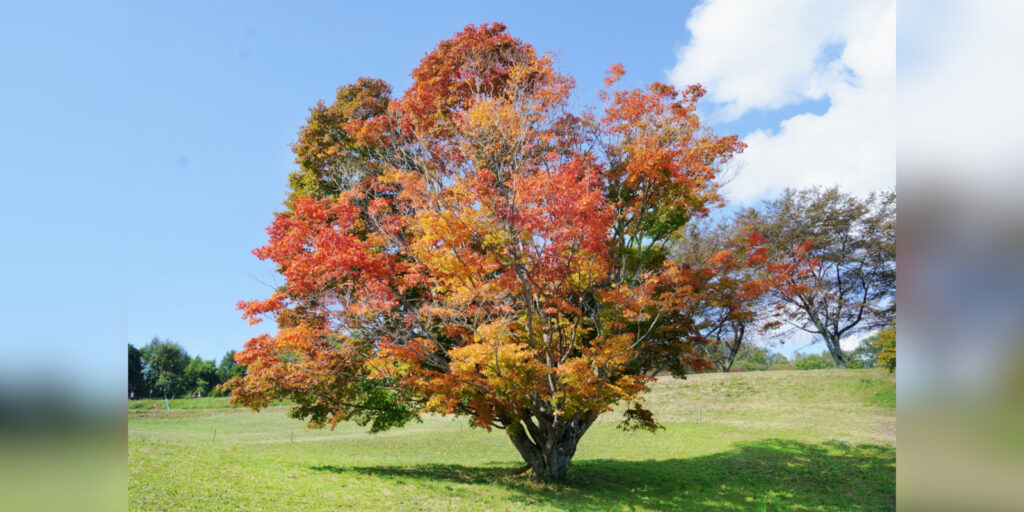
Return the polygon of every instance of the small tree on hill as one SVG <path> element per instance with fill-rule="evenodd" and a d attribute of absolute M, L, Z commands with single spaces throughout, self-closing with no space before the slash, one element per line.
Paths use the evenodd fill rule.
<path fill-rule="evenodd" d="M 789 361 L 784 355 L 773 352 L 766 348 L 747 344 L 743 346 L 735 360 L 735 364 L 742 367 L 748 371 L 765 371 L 779 368 L 788 365 Z"/>
<path fill-rule="evenodd" d="M 878 339 L 877 334 L 864 339 L 853 351 L 848 354 L 847 363 L 847 367 L 854 368 L 875 368 L 878 364 L 878 354 L 880 350 L 875 344 Z"/>

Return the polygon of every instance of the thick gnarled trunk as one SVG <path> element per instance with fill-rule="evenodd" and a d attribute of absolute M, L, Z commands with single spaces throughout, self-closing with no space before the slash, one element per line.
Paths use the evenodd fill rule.
<path fill-rule="evenodd" d="M 507 429 L 508 436 L 532 471 L 533 478 L 539 481 L 550 482 L 561 480 L 565 475 L 580 439 L 592 424 L 594 420 L 580 417 L 568 418 L 555 418 L 551 421 L 538 420 L 536 424 L 530 416 L 522 421 L 511 425 Z"/>

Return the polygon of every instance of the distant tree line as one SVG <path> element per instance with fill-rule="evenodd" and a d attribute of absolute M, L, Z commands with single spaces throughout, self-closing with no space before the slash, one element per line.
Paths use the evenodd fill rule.
<path fill-rule="evenodd" d="M 796 352 L 791 359 L 782 354 L 763 347 L 746 344 L 741 345 L 728 371 L 736 372 L 780 370 L 806 370 L 835 368 L 839 366 L 834 359 L 831 351 L 827 349 L 818 354 L 808 354 Z M 884 340 L 888 338 L 894 339 L 894 329 L 890 328 L 861 341 L 857 348 L 851 351 L 844 351 L 845 368 L 857 369 L 874 368 L 888 368 L 888 361 L 884 353 Z"/>
<path fill-rule="evenodd" d="M 224 394 L 215 387 L 231 378 L 244 375 L 246 371 L 246 367 L 235 362 L 233 350 L 227 352 L 221 359 L 218 366 L 214 360 L 204 360 L 199 356 L 191 357 L 181 345 L 172 341 L 154 337 L 149 343 L 141 348 L 137 348 L 131 344 L 128 345 L 128 392 L 138 398 L 157 397 L 178 398 L 196 396 L 220 396 Z"/>

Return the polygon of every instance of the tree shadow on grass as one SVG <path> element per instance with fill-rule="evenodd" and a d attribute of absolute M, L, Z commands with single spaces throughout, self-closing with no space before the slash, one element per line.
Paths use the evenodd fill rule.
<path fill-rule="evenodd" d="M 515 476 L 513 467 L 484 467 L 453 465 L 385 466 L 354 467 L 316 466 L 312 470 L 339 473 L 358 473 L 388 479 L 415 479 L 498 486 L 517 493 L 533 502 L 567 510 L 590 511 L 624 508 L 669 511 L 696 510 L 846 510 L 869 511 L 893 510 L 895 506 L 895 448 L 872 445 L 851 445 L 833 442 L 815 445 L 788 440 L 773 440 L 737 444 L 732 450 L 706 456 L 683 459 L 632 461 L 602 459 L 574 461 L 565 482 L 555 485 L 537 484 L 521 476 Z"/>

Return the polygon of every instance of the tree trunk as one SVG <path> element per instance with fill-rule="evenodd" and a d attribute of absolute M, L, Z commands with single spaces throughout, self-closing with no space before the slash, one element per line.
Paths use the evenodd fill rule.
<path fill-rule="evenodd" d="M 552 422 L 540 421 L 539 425 L 533 422 L 532 417 L 527 417 L 521 422 L 510 425 L 507 429 L 508 436 L 530 468 L 534 479 L 543 482 L 552 482 L 560 480 L 564 477 L 580 439 L 593 422 L 593 419 L 577 418 L 555 418 Z"/>
<path fill-rule="evenodd" d="M 738 350 L 740 349 L 745 332 L 745 325 L 741 323 L 737 323 L 733 325 L 734 332 L 733 337 L 735 342 L 731 345 L 727 344 L 729 351 L 727 362 L 725 366 L 724 372 L 729 373 L 738 354 Z"/>
<path fill-rule="evenodd" d="M 829 333 L 827 334 L 823 334 L 828 348 L 833 358 L 837 368 L 846 368 L 846 363 L 845 356 L 843 352 L 838 338 Z"/>

